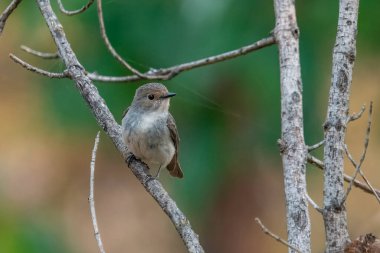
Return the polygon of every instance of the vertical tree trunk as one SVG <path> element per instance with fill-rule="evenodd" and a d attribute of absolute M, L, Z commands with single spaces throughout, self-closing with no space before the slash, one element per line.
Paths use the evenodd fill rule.
<path fill-rule="evenodd" d="M 356 44 L 357 24 L 359 0 L 340 0 L 338 26 L 335 45 L 333 52 L 333 58 L 332 77 L 326 121 L 324 125 L 324 137 L 325 141 L 324 156 L 325 171 L 324 178 L 324 210 L 323 214 L 326 234 L 326 252 L 343 252 L 345 246 L 349 239 L 347 227 L 347 217 L 344 203 L 341 202 L 345 194 L 343 181 L 344 165 L 344 147 L 346 127 L 349 109 L 349 102 L 350 88 L 352 80 L 352 71 L 356 55 Z"/>
<path fill-rule="evenodd" d="M 308 203 L 305 195 L 306 191 L 306 162 L 307 152 L 304 140 L 302 100 L 302 85 L 299 58 L 299 32 L 296 20 L 295 8 L 293 0 L 275 0 L 275 6 L 276 22 L 275 35 L 279 50 L 280 71 L 281 79 L 281 105 L 282 135 L 280 143 L 283 164 L 286 202 L 288 239 L 289 244 L 297 248 L 304 253 L 310 252 L 310 222 L 308 210 Z M 290 253 L 295 251 L 289 248 Z"/>

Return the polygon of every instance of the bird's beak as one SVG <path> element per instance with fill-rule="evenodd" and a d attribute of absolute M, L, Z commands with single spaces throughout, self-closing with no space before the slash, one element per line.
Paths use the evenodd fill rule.
<path fill-rule="evenodd" d="M 176 95 L 176 93 L 167 92 L 169 93 L 166 94 L 159 97 L 162 99 L 164 99 L 172 97 Z"/>

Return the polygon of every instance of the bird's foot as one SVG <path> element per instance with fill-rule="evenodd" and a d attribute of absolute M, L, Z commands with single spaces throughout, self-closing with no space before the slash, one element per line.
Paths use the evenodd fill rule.
<path fill-rule="evenodd" d="M 133 161 L 133 160 L 137 160 L 137 159 L 133 153 L 129 153 L 126 160 L 128 167 L 130 167 L 130 166 Z"/>

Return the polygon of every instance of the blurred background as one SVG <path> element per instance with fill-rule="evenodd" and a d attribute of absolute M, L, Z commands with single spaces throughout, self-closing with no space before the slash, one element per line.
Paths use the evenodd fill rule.
<path fill-rule="evenodd" d="M 280 135 L 280 94 L 277 46 L 271 46 L 243 57 L 183 73 L 172 80 L 164 82 L 169 90 L 178 93 L 171 103 L 171 111 L 176 119 L 181 138 L 180 160 L 186 177 L 182 180 L 173 179 L 166 171 L 161 174 L 160 180 L 189 219 L 207 252 L 287 252 L 286 248 L 262 233 L 254 221 L 258 216 L 267 227 L 286 239 L 285 208 L 281 159 L 276 142 Z M 0 140 L 0 252 L 8 253 L 29 252 L 53 252 L 88 253 L 97 251 L 88 208 L 90 157 L 95 135 L 99 128 L 88 108 L 70 80 L 49 79 L 27 71 L 11 61 L 8 56 L 10 52 L 35 65 L 52 72 L 61 72 L 65 68 L 60 60 L 44 60 L 31 56 L 20 50 L 21 44 L 46 52 L 56 51 L 48 30 L 34 1 L 23 1 L 9 20 L 0 39 Z M 273 1 L 229 0 L 128 0 L 103 0 L 103 6 L 106 26 L 111 43 L 126 60 L 141 71 L 174 65 L 235 49 L 266 37 L 274 27 Z M 133 176 L 108 138 L 102 133 L 97 159 L 95 193 L 98 221 L 107 252 L 187 252 L 182 242 L 168 218 Z M 322 125 L 325 118 L 331 72 L 331 54 L 335 38 L 339 1 L 313 0 L 297 2 L 298 23 L 301 31 L 300 44 L 304 97 L 305 138 L 308 145 L 319 142 L 323 136 Z M 380 26 L 378 18 L 379 1 L 362 1 L 360 8 L 357 60 L 355 65 L 350 107 L 351 112 L 358 112 L 362 104 L 374 101 L 373 129 L 364 170 L 374 185 L 380 188 L 379 166 L 380 134 Z M 124 75 L 129 74 L 110 56 L 101 40 L 95 5 L 79 16 L 68 17 L 59 13 L 56 3 L 52 1 L 73 49 L 87 71 L 108 75 Z M 380 237 L 380 218 L 379 205 L 373 197 L 355 188 L 348 199 L 349 230 L 351 238 L 371 232 Z M 131 102 L 136 88 L 145 82 L 119 84 L 95 83 L 119 123 L 123 111 Z M 365 113 L 363 118 L 349 125 L 347 142 L 357 161 L 362 151 L 367 118 Z M 314 210 L 310 209 L 312 224 L 312 252 L 323 252 L 324 238 L 322 217 Z M 308 190 L 316 202 L 322 205 L 322 172 L 308 165 Z M 63 0 L 65 7 L 72 10 L 81 7 L 86 1 Z M 353 174 L 353 168 L 346 162 L 346 173 Z M 10 1 L 1 1 L 0 6 L 2 11 Z M 321 149 L 314 154 L 321 158 Z"/>

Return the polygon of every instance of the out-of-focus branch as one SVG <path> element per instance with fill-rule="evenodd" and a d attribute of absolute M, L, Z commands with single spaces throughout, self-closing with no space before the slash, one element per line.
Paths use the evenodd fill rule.
<path fill-rule="evenodd" d="M 347 226 L 347 215 L 345 206 L 340 205 L 345 196 L 344 181 L 344 145 L 348 114 L 349 110 L 349 98 L 352 79 L 353 68 L 356 56 L 356 41 L 359 0 L 340 0 L 339 5 L 339 14 L 336 39 L 333 51 L 332 82 L 330 87 L 327 114 L 324 126 L 324 163 L 325 167 L 324 176 L 324 210 L 323 215 L 326 234 L 326 252 L 343 252 L 346 244 L 350 241 Z"/>
<path fill-rule="evenodd" d="M 0 19 L 0 36 L 3 30 L 5 25 L 8 18 L 11 14 L 17 7 L 21 0 L 12 0 L 12 1 L 2 13 L 1 12 Z"/>
<path fill-rule="evenodd" d="M 255 220 L 255 222 L 259 225 L 263 232 L 271 237 L 282 244 L 291 249 L 297 252 L 302 253 L 300 250 L 291 245 L 285 240 L 280 237 L 272 232 L 267 228 L 265 226 L 261 221 L 260 219 L 256 217 Z"/>
<path fill-rule="evenodd" d="M 373 104 L 371 100 L 369 111 L 368 122 L 368 124 L 365 137 L 364 146 L 363 152 L 360 158 L 359 164 L 356 163 L 350 153 L 348 149 L 347 145 L 344 145 L 344 148 L 347 155 L 352 163 L 354 164 L 355 168 L 355 172 L 353 178 L 348 187 L 345 195 L 342 201 L 341 205 L 343 205 L 347 198 L 352 188 L 353 184 L 353 182 L 356 178 L 359 172 L 361 172 L 361 167 L 365 159 L 369 143 L 369 137 L 371 129 L 372 119 Z M 377 197 L 376 193 L 375 196 Z"/>
<path fill-rule="evenodd" d="M 36 67 L 24 61 L 17 57 L 13 54 L 9 54 L 9 57 L 14 61 L 19 64 L 23 67 L 30 71 L 50 78 L 56 78 L 60 79 L 65 78 L 70 78 L 70 76 L 66 73 L 68 72 L 59 73 L 49 72 Z"/>
<path fill-rule="evenodd" d="M 304 139 L 303 115 L 302 106 L 302 84 L 299 55 L 299 30 L 296 19 L 295 0 L 274 0 L 276 23 L 274 33 L 279 50 L 279 56 L 281 87 L 281 138 L 280 145 L 284 174 L 284 181 L 288 238 L 288 242 L 304 253 L 310 252 L 311 243 L 310 238 L 311 231 L 307 197 L 306 196 L 306 164 L 307 150 Z M 290 249 L 289 252 L 295 252 Z"/>
<path fill-rule="evenodd" d="M 354 113 L 349 117 L 348 118 L 347 123 L 354 121 L 360 118 L 364 112 L 365 110 L 365 106 L 364 104 L 361 108 L 361 109 L 358 113 Z"/>
<path fill-rule="evenodd" d="M 61 12 L 69 16 L 70 16 L 74 15 L 79 14 L 85 11 L 93 4 L 94 0 L 89 0 L 86 5 L 77 10 L 71 11 L 66 10 L 63 5 L 61 0 L 57 0 L 59 7 Z"/>
<path fill-rule="evenodd" d="M 111 139 L 116 147 L 120 152 L 125 160 L 128 158 L 128 151 L 122 140 L 121 133 L 121 127 L 116 122 L 113 116 L 102 97 L 98 93 L 97 89 L 86 74 L 85 70 L 79 62 L 76 56 L 72 50 L 64 32 L 63 28 L 57 17 L 53 11 L 49 0 L 36 0 L 51 33 L 60 55 L 67 69 L 67 72 L 71 77 L 83 98 L 87 103 L 94 115 L 98 123 L 105 132 Z M 185 244 L 189 252 L 194 253 L 203 253 L 204 251 L 199 241 L 198 236 L 192 229 L 189 221 L 171 198 L 158 180 L 152 180 L 152 177 L 147 174 L 148 168 L 140 161 L 135 159 L 130 161 L 129 165 L 131 170 L 146 190 L 156 201 L 162 209 L 169 217 Z"/>
<path fill-rule="evenodd" d="M 308 152 L 310 152 L 314 150 L 319 148 L 320 147 L 324 144 L 324 140 L 320 141 L 320 142 L 315 144 L 311 146 L 308 146 L 307 148 Z"/>
<path fill-rule="evenodd" d="M 101 238 L 97 222 L 95 205 L 94 194 L 95 169 L 96 154 L 97 152 L 100 136 L 100 132 L 98 132 L 95 141 L 92 153 L 91 161 L 90 166 L 90 191 L 88 201 L 89 199 L 90 210 L 91 216 L 94 232 L 95 238 L 97 242 L 99 250 L 101 253 L 105 253 L 105 252 Z"/>
<path fill-rule="evenodd" d="M 358 180 L 353 180 L 353 178 L 352 177 L 345 174 L 344 175 L 344 181 L 348 182 L 349 184 L 352 180 L 354 186 L 362 190 L 367 193 L 375 195 L 380 196 L 380 190 L 376 189 L 372 189 L 362 182 L 361 182 Z M 322 170 L 326 169 L 325 168 L 323 162 L 315 157 L 309 154 L 307 158 L 308 163 L 309 163 Z"/>
<path fill-rule="evenodd" d="M 32 49 L 22 44 L 20 48 L 24 51 L 32 55 L 45 59 L 58 59 L 59 57 L 59 56 L 58 52 L 54 53 L 50 53 L 42 52 Z"/>

